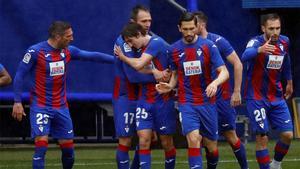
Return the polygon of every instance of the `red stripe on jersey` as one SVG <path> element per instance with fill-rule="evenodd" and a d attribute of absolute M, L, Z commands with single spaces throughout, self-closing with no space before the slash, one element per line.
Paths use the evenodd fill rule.
<path fill-rule="evenodd" d="M 193 102 L 193 104 L 198 105 L 204 104 L 203 103 L 202 90 L 200 84 L 200 79 L 201 75 L 191 75 L 193 76 L 189 76 L 190 87 L 192 92 Z M 186 48 L 185 51 L 186 57 L 186 61 L 195 61 L 197 60 L 196 49 L 194 48 Z M 199 96 L 201 97 L 196 97 Z"/>
<path fill-rule="evenodd" d="M 71 55 L 69 50 L 67 49 L 65 49 L 63 50 L 66 55 L 66 63 L 69 63 L 71 59 Z"/>
<path fill-rule="evenodd" d="M 161 71 L 165 70 L 164 69 L 162 65 L 158 59 L 157 58 L 153 58 L 152 60 L 154 64 L 155 68 Z"/>
<path fill-rule="evenodd" d="M 41 50 L 38 54 L 37 64 L 36 69 L 35 80 L 35 92 L 37 96 L 37 102 L 38 106 L 43 107 L 45 106 L 46 102 L 46 67 L 46 65 L 47 67 L 45 58 L 43 50 L 42 52 Z"/>
<path fill-rule="evenodd" d="M 136 100 L 137 99 L 136 92 L 136 86 L 134 84 L 130 83 L 128 79 L 126 77 L 126 82 L 125 80 L 127 90 L 128 92 L 128 99 L 131 100 Z"/>
<path fill-rule="evenodd" d="M 277 70 L 274 69 L 270 69 L 269 72 L 269 80 L 268 89 L 267 98 L 270 100 L 268 101 L 272 101 L 276 100 L 276 84 Z"/>
<path fill-rule="evenodd" d="M 230 86 L 230 81 L 229 80 L 225 81 L 221 86 L 222 91 L 221 89 L 222 92 L 222 98 L 225 100 L 229 99 L 231 97 Z"/>
<path fill-rule="evenodd" d="M 118 99 L 119 98 L 120 90 L 120 81 L 121 83 L 120 77 L 115 77 L 114 87 L 113 94 L 113 99 Z"/>
<path fill-rule="evenodd" d="M 61 102 L 63 98 L 61 96 L 62 91 L 62 87 L 64 87 L 63 81 L 63 77 L 64 77 L 66 72 L 65 71 L 63 75 L 57 75 L 52 77 L 52 82 L 53 86 L 52 87 L 52 106 L 55 108 L 60 108 L 61 106 Z M 61 60 L 60 52 L 56 51 L 51 52 L 52 62 L 57 62 Z"/>
<path fill-rule="evenodd" d="M 146 101 L 149 103 L 154 103 L 155 101 L 156 90 L 155 87 L 155 83 L 148 83 L 150 84 L 145 84 L 146 88 Z"/>
<path fill-rule="evenodd" d="M 206 86 L 207 86 L 213 81 L 212 78 L 212 73 L 211 75 L 212 71 L 211 66 L 212 66 L 211 62 L 211 58 L 208 47 L 205 45 L 203 46 L 204 60 L 204 68 L 203 72 L 205 79 Z M 214 96 L 210 98 L 209 97 L 209 102 L 211 103 L 215 103 L 215 96 Z"/>
<path fill-rule="evenodd" d="M 261 100 L 262 98 L 262 93 L 261 93 L 263 78 L 264 70 L 263 70 L 265 63 L 265 55 L 263 54 L 259 54 L 257 58 L 255 60 L 252 76 L 252 79 L 251 83 L 253 88 L 254 95 L 254 99 L 257 100 Z"/>
<path fill-rule="evenodd" d="M 179 54 L 181 53 L 177 50 L 174 50 L 172 54 L 172 57 L 174 62 L 177 67 L 178 84 L 178 102 L 180 103 L 184 103 L 186 102 L 184 86 L 184 72 L 182 71 L 183 69 L 179 63 L 180 61 Z"/>

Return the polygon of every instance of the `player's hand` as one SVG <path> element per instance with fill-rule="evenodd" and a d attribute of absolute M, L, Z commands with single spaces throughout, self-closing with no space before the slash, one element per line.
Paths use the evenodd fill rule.
<path fill-rule="evenodd" d="M 23 108 L 22 103 L 14 103 L 13 108 L 12 117 L 17 120 L 20 121 L 22 120 L 23 116 L 27 116 L 26 115 Z"/>
<path fill-rule="evenodd" d="M 292 96 L 293 90 L 293 86 L 292 85 L 288 83 L 286 86 L 286 90 L 284 96 L 284 97 L 286 100 L 290 98 Z"/>
<path fill-rule="evenodd" d="M 152 72 L 155 78 L 158 82 L 168 82 L 171 76 L 171 73 L 169 69 L 166 69 L 162 71 L 160 71 L 156 69 L 152 69 Z"/>
<path fill-rule="evenodd" d="M 160 84 L 156 84 L 156 90 L 159 91 L 157 92 L 161 94 L 170 92 L 172 89 L 172 88 L 169 83 L 161 82 L 158 83 Z"/>
<path fill-rule="evenodd" d="M 258 53 L 263 53 L 272 54 L 275 50 L 275 46 L 271 44 L 270 45 L 271 39 L 271 37 L 266 43 L 258 48 Z"/>
<path fill-rule="evenodd" d="M 235 107 L 241 104 L 241 96 L 240 92 L 233 92 L 232 96 L 231 97 L 231 106 Z"/>
<path fill-rule="evenodd" d="M 121 60 L 125 57 L 120 47 L 120 46 L 115 45 L 114 48 L 114 54 L 115 54 L 117 58 L 121 59 Z"/>
<path fill-rule="evenodd" d="M 217 86 L 214 81 L 210 83 L 207 87 L 205 91 L 207 96 L 210 97 L 212 97 L 216 94 L 217 90 Z"/>

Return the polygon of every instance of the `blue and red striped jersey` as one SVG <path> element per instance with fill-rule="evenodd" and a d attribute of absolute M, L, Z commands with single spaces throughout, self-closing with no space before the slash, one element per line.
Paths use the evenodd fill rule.
<path fill-rule="evenodd" d="M 219 35 L 212 33 L 208 33 L 207 38 L 208 39 L 214 42 L 216 46 L 217 46 L 221 56 L 227 68 L 230 75 L 228 80 L 226 81 L 222 84 L 221 85 L 217 94 L 217 98 L 221 98 L 225 100 L 230 99 L 233 91 L 234 83 L 234 75 L 233 66 L 227 61 L 227 57 L 234 52 L 234 50 L 230 43 L 223 37 Z"/>
<path fill-rule="evenodd" d="M 153 35 L 150 40 L 146 47 L 144 48 L 142 52 L 150 55 L 153 57 L 150 64 L 157 69 L 161 71 L 162 71 L 169 68 L 169 56 L 170 48 L 169 44 L 160 37 L 156 35 Z M 158 101 L 164 100 L 165 101 L 173 97 L 173 93 L 172 92 L 165 94 L 160 94 L 156 91 L 155 87 L 156 83 L 155 81 L 151 83 L 144 83 L 140 84 L 139 97 L 140 100 L 144 100 L 149 103 L 154 103 Z"/>
<path fill-rule="evenodd" d="M 185 44 L 182 39 L 179 40 L 172 45 L 172 60 L 171 69 L 176 70 L 178 78 L 178 102 L 181 104 L 189 103 L 195 105 L 202 105 L 208 103 L 215 103 L 215 97 L 207 98 L 205 90 L 210 83 L 217 77 L 217 73 L 216 69 L 224 64 L 217 47 L 212 41 L 198 37 L 197 41 L 192 44 Z"/>
<path fill-rule="evenodd" d="M 19 65 L 14 81 L 15 99 L 14 97 L 15 102 L 21 102 L 22 89 L 24 81 L 24 78 L 29 72 L 30 76 L 30 89 L 30 97 L 31 107 L 45 108 L 48 107 L 57 109 L 64 108 L 68 107 L 66 96 L 66 75 L 68 64 L 71 59 L 80 59 L 112 63 L 114 57 L 97 52 L 92 52 L 81 50 L 73 46 L 69 46 L 64 49 L 56 49 L 49 45 L 47 41 L 44 41 L 39 43 L 28 48 L 22 60 Z"/>
<path fill-rule="evenodd" d="M 276 48 L 274 52 L 270 54 L 262 53 L 258 53 L 258 48 L 266 42 L 263 35 L 261 35 L 253 38 L 249 41 L 245 50 L 242 56 L 242 61 L 247 61 L 247 68 L 246 91 L 246 99 L 263 100 L 274 101 L 283 99 L 283 91 L 281 81 L 283 77 L 286 80 L 292 80 L 291 69 L 289 51 L 289 41 L 288 37 L 280 35 L 279 39 L 275 45 Z"/>
<path fill-rule="evenodd" d="M 126 97 L 130 100 L 137 100 L 138 96 L 138 87 L 139 89 L 138 83 L 142 83 L 155 82 L 153 75 L 151 75 L 140 73 L 133 68 L 129 65 L 123 62 L 119 59 L 115 57 L 114 64 L 114 85 L 113 98 L 117 100 L 120 96 L 125 97 Z M 141 50 L 137 50 L 131 47 L 125 43 L 125 42 L 120 35 L 115 42 L 115 46 L 120 46 L 121 49 L 124 54 L 128 57 L 132 58 L 136 58 L 141 56 L 142 52 Z"/>

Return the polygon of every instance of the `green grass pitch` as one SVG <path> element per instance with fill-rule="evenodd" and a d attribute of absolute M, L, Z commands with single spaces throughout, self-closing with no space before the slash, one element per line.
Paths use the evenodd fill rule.
<path fill-rule="evenodd" d="M 76 160 L 74 165 L 74 169 L 116 169 L 115 156 L 115 147 L 106 147 L 99 145 L 101 146 L 85 147 L 77 147 L 75 151 L 76 156 Z M 31 169 L 31 159 L 33 151 L 33 148 L 0 148 L 0 169 Z M 237 162 L 235 158 L 229 145 L 223 142 L 219 143 L 219 151 L 220 157 L 218 165 L 218 169 L 238 169 L 239 167 Z M 291 146 L 288 154 L 285 158 L 283 162 L 282 169 L 300 169 L 300 144 L 299 140 L 294 140 Z M 46 169 L 58 169 L 62 168 L 60 161 L 60 150 L 57 148 L 49 148 L 46 157 Z M 164 169 L 164 161 L 163 150 L 157 149 L 152 151 L 152 169 Z M 188 169 L 187 154 L 186 149 L 177 149 L 176 169 Z M 247 152 L 247 156 L 249 163 L 250 169 L 257 169 L 258 167 L 254 156 L 255 152 L 255 146 L 253 142 L 246 145 Z M 276 142 L 270 142 L 269 147 L 269 151 L 272 158 L 273 155 L 273 147 Z M 203 157 L 205 167 L 205 156 L 204 159 Z M 132 150 L 130 154 L 132 158 Z"/>

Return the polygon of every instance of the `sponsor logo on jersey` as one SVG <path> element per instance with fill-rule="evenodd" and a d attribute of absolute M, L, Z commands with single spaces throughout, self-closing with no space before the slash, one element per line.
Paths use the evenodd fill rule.
<path fill-rule="evenodd" d="M 64 62 L 63 61 L 59 61 L 57 62 L 51 62 L 49 63 L 50 71 L 50 76 L 55 76 L 62 75 L 64 74 L 65 70 Z"/>
<path fill-rule="evenodd" d="M 190 76 L 195 75 L 202 74 L 202 71 L 201 64 L 200 60 L 195 61 L 183 62 L 184 71 L 186 76 Z"/>
<path fill-rule="evenodd" d="M 27 64 L 29 63 L 31 58 L 31 54 L 29 52 L 25 54 L 23 58 L 23 62 Z"/>
<path fill-rule="evenodd" d="M 280 69 L 283 63 L 284 56 L 276 55 L 269 55 L 269 60 L 267 66 L 268 69 Z"/>

